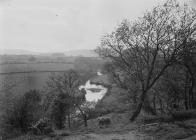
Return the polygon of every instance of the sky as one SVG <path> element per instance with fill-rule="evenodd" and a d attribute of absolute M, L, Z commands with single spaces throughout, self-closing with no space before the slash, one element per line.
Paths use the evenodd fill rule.
<path fill-rule="evenodd" d="M 120 24 L 123 19 L 134 20 L 140 16 L 142 16 L 145 11 L 150 9 L 154 6 L 166 0 L 0 0 L 0 49 L 18 49 L 37 52 L 62 52 L 72 50 L 90 49 L 94 49 L 98 46 L 103 35 L 112 31 Z M 196 0 L 179 0 L 182 1 L 190 1 L 191 4 L 196 6 Z"/>

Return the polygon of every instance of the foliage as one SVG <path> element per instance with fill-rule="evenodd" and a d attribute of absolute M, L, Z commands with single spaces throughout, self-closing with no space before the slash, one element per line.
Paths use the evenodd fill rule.
<path fill-rule="evenodd" d="M 7 103 L 5 107 L 4 105 L 4 111 L 2 117 L 3 118 L 2 121 L 3 121 L 2 126 L 3 131 L 10 134 L 16 132 L 26 133 L 33 123 L 34 123 L 39 119 L 40 115 L 39 113 L 41 108 L 40 104 L 41 100 L 41 95 L 39 91 L 35 90 L 30 90 L 20 97 L 18 98 L 12 98 L 12 100 L 8 100 L 11 102 L 8 104 Z"/>
<path fill-rule="evenodd" d="M 113 32 L 107 35 L 102 39 L 101 46 L 97 48 L 97 52 L 103 57 L 110 58 L 115 69 L 113 72 L 117 73 L 118 77 L 118 83 L 122 79 L 129 79 L 126 83 L 130 84 L 135 83 L 137 92 L 141 93 L 137 102 L 138 104 L 137 108 L 130 119 L 132 122 L 139 115 L 140 111 L 144 104 L 154 115 L 155 113 L 151 108 L 150 103 L 148 99 L 149 93 L 163 75 L 168 68 L 173 66 L 177 61 L 181 59 L 181 53 L 183 49 L 188 47 L 195 38 L 196 28 L 196 10 L 190 8 L 186 5 L 181 6 L 174 0 L 168 0 L 164 5 L 160 5 L 156 7 L 151 11 L 146 13 L 142 18 L 140 18 L 136 21 L 131 23 L 126 20 Z M 120 83 L 127 88 L 123 82 Z"/>
<path fill-rule="evenodd" d="M 70 128 L 70 114 L 76 112 L 76 109 L 80 109 L 78 110 L 83 114 L 82 110 L 81 110 L 80 106 L 85 100 L 85 92 L 80 91 L 79 88 L 79 87 L 81 84 L 80 76 L 76 71 L 72 70 L 68 70 L 62 74 L 55 74 L 55 73 L 49 77 L 49 81 L 47 83 L 47 92 L 48 92 L 45 102 L 47 108 L 45 110 L 49 112 L 45 114 L 49 114 L 51 118 L 55 124 L 58 128 L 63 128 L 66 120 L 66 115 L 68 119 L 68 124 Z"/>

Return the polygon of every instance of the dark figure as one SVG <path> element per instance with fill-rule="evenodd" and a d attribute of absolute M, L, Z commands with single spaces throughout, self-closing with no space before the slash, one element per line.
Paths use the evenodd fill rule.
<path fill-rule="evenodd" d="M 107 127 L 111 124 L 111 122 L 110 118 L 106 117 L 100 117 L 99 119 L 98 117 L 99 125 L 100 128 Z"/>

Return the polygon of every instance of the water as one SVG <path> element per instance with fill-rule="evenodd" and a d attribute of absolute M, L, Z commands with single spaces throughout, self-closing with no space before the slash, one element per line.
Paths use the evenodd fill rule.
<path fill-rule="evenodd" d="M 104 75 L 102 73 L 98 71 L 97 74 L 99 76 Z"/>
<path fill-rule="evenodd" d="M 86 95 L 86 100 L 89 101 L 93 101 L 97 102 L 99 100 L 103 98 L 103 97 L 106 93 L 108 89 L 101 85 L 92 84 L 91 85 L 90 80 L 88 80 L 85 85 L 80 86 L 80 89 L 84 88 L 86 90 L 86 94 L 85 97 Z M 98 92 L 93 92 L 90 90 L 88 89 L 90 89 L 93 88 L 100 89 L 100 91 Z"/>

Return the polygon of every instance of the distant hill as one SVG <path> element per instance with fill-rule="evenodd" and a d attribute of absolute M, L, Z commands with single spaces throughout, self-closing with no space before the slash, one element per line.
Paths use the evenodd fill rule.
<path fill-rule="evenodd" d="M 80 49 L 81 50 L 76 50 L 66 51 L 65 54 L 67 56 L 78 56 L 91 57 L 98 57 L 98 53 L 97 55 L 94 50 L 90 50 Z"/>
<path fill-rule="evenodd" d="M 0 55 L 5 55 L 3 54 L 10 55 L 41 55 L 48 56 L 52 55 L 53 56 L 55 54 L 61 54 L 61 57 L 62 55 L 63 57 L 62 52 L 49 52 L 43 53 L 30 51 L 17 49 L 0 49 Z M 63 52 L 65 56 L 75 56 L 73 57 L 77 56 L 90 57 L 98 57 L 98 55 L 93 51 L 95 50 L 80 49 L 78 50 L 72 50 Z"/>
<path fill-rule="evenodd" d="M 31 51 L 16 49 L 0 49 L 0 54 L 2 55 L 6 54 L 7 55 L 35 55 L 39 53 Z"/>

